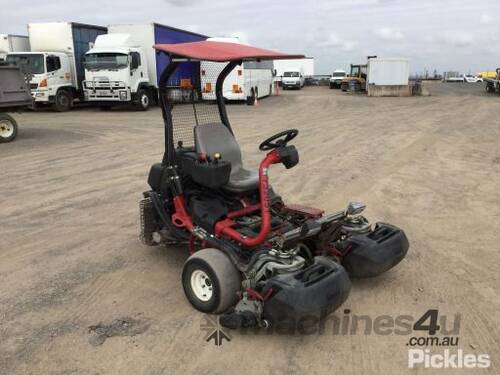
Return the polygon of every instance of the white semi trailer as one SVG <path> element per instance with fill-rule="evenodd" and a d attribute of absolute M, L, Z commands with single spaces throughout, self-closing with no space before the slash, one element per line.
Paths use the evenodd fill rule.
<path fill-rule="evenodd" d="M 0 34 L 0 61 L 5 60 L 7 54 L 13 52 L 24 52 L 30 51 L 30 47 L 29 40 L 28 36 L 15 35 L 9 34 Z"/>
<path fill-rule="evenodd" d="M 51 104 L 54 110 L 62 112 L 71 109 L 74 99 L 83 100 L 82 82 L 84 78 L 83 58 L 85 53 L 92 47 L 97 36 L 106 33 L 106 27 L 67 22 L 55 22 L 53 23 L 33 23 L 28 25 L 28 30 L 31 52 L 23 52 L 9 53 L 6 58 L 8 62 L 18 65 L 24 65 L 25 69 L 33 75 L 31 82 L 31 91 L 36 105 Z"/>

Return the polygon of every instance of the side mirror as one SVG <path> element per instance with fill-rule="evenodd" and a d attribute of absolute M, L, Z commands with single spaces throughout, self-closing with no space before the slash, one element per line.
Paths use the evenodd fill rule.
<path fill-rule="evenodd" d="M 360 202 L 350 202 L 348 205 L 348 206 L 345 213 L 349 216 L 360 214 L 366 207 L 366 206 L 364 203 Z"/>
<path fill-rule="evenodd" d="M 140 55 L 137 53 L 132 53 L 131 56 L 131 61 L 130 66 L 131 70 L 134 70 L 138 68 L 140 64 Z"/>

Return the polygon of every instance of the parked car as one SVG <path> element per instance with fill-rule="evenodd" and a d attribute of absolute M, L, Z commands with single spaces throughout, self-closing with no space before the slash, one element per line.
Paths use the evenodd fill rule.
<path fill-rule="evenodd" d="M 338 69 L 339 70 L 335 70 L 329 80 L 329 85 L 330 89 L 340 89 L 342 81 L 347 75 L 346 71 Z"/>
<path fill-rule="evenodd" d="M 469 83 L 474 83 L 483 82 L 483 78 L 477 76 L 471 75 L 465 75 L 463 76 L 464 82 Z"/>

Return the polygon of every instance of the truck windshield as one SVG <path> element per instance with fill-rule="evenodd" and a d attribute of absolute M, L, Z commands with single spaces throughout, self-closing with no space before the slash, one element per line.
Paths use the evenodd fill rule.
<path fill-rule="evenodd" d="M 286 77 L 299 77 L 299 72 L 284 72 L 283 76 Z"/>
<path fill-rule="evenodd" d="M 8 54 L 6 60 L 7 62 L 20 67 L 27 72 L 33 74 L 41 74 L 45 72 L 44 58 L 43 54 Z"/>
<path fill-rule="evenodd" d="M 119 53 L 92 53 L 86 55 L 84 65 L 87 70 L 113 69 L 120 69 L 124 68 L 128 66 L 128 55 Z"/>
<path fill-rule="evenodd" d="M 332 76 L 335 77 L 344 77 L 345 75 L 345 73 L 343 72 L 334 72 Z"/>

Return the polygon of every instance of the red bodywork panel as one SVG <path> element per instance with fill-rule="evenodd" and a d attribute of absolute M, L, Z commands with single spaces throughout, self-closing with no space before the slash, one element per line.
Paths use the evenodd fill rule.
<path fill-rule="evenodd" d="M 188 230 L 192 230 L 193 226 L 191 218 L 187 212 L 185 207 L 185 199 L 183 195 L 175 196 L 173 200 L 174 202 L 175 212 L 172 216 L 172 221 L 175 226 L 180 227 L 186 227 Z"/>

